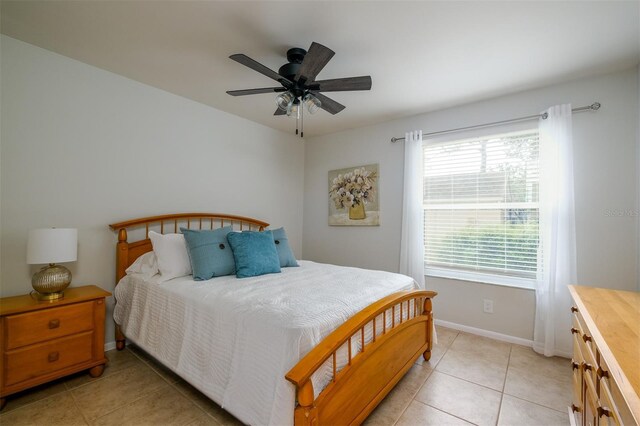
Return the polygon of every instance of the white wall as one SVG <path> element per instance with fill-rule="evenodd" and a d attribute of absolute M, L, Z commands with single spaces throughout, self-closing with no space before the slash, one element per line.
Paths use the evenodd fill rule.
<path fill-rule="evenodd" d="M 1 44 L 1 215 L 2 263 L 0 293 L 5 296 L 29 293 L 31 289 L 30 278 L 34 268 L 26 265 L 26 237 L 29 229 L 39 227 L 74 227 L 79 229 L 79 261 L 67 265 L 73 273 L 73 285 L 95 284 L 107 290 L 114 289 L 116 235 L 107 228 L 108 223 L 156 214 L 196 211 L 238 214 L 265 220 L 275 226 L 286 226 L 295 255 L 301 255 L 304 145 L 298 138 L 21 42 L 2 35 Z M 112 323 L 108 320 L 107 341 L 113 340 Z"/>
<path fill-rule="evenodd" d="M 1 279 L 3 269 L 1 236 L 2 234 L 2 196 L 1 198 L 2 190 L 2 175 L 1 171 L 2 157 L 2 136 L 3 132 L 2 130 L 3 126 L 2 113 L 2 98 L 3 100 L 2 92 L 3 92 L 1 83 L 2 79 L 2 75 L 4 74 L 2 65 L 3 61 L 2 54 L 3 40 L 1 35 L 0 38 L 0 288 L 2 287 L 1 284 L 2 280 Z"/>
<path fill-rule="evenodd" d="M 636 208 L 639 191 L 637 151 L 638 101 L 638 69 L 623 72 L 576 81 L 371 126 L 309 139 L 306 145 L 303 253 L 305 258 L 318 261 L 394 271 L 398 271 L 401 222 L 403 155 L 402 143 L 393 144 L 388 141 L 393 136 L 403 136 L 406 130 L 421 129 L 428 132 L 455 128 L 534 114 L 554 104 L 571 103 L 575 106 L 588 105 L 597 100 L 602 103 L 601 111 L 575 114 L 574 121 L 578 262 L 578 284 L 623 289 L 635 289 L 638 281 L 638 219 L 632 215 L 608 216 L 609 211 L 631 211 Z M 444 279 L 427 278 L 427 286 L 440 292 L 433 306 L 438 319 L 532 340 L 535 294 L 530 290 Z M 329 227 L 327 223 L 328 195 L 327 171 L 334 169 L 376 162 L 380 164 L 380 207 L 381 225 L 377 227 Z M 494 299 L 494 314 L 483 314 L 482 298 Z"/>

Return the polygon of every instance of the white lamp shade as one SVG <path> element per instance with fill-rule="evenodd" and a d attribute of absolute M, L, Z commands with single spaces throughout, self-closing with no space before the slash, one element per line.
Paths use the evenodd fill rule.
<path fill-rule="evenodd" d="M 27 249 L 27 264 L 33 264 L 59 263 L 68 262 L 72 262 L 77 260 L 77 229 L 65 228 L 47 228 L 43 229 L 34 229 L 29 231 Z"/>

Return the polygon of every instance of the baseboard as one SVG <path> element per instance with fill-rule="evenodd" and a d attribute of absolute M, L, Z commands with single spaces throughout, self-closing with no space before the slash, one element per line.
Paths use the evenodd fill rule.
<path fill-rule="evenodd" d="M 455 323 L 438 319 L 435 320 L 436 325 L 461 331 L 472 334 L 490 338 L 497 340 L 529 347 L 533 347 L 533 341 L 526 339 L 508 335 L 491 331 L 469 326 Z"/>
<path fill-rule="evenodd" d="M 116 349 L 116 342 L 114 341 L 110 341 L 112 342 L 106 342 L 104 346 L 104 348 L 105 352 L 111 350 Z"/>
<path fill-rule="evenodd" d="M 465 325 L 455 323 L 438 319 L 435 319 L 435 324 L 444 327 L 453 329 L 471 334 L 487 337 L 492 339 L 520 345 L 528 347 L 533 347 L 533 341 L 531 340 L 513 336 L 491 331 Z M 572 354 L 570 353 L 558 352 L 554 355 L 566 358 L 571 358 Z"/>

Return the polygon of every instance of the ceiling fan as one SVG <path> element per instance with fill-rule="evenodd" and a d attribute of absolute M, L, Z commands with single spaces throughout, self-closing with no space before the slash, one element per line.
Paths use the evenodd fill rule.
<path fill-rule="evenodd" d="M 319 92 L 370 90 L 372 82 L 370 76 L 351 77 L 325 80 L 316 80 L 316 77 L 334 55 L 334 51 L 313 41 L 308 51 L 301 48 L 292 48 L 287 51 L 287 63 L 280 67 L 277 73 L 269 68 L 243 54 L 235 54 L 230 56 L 231 59 L 279 82 L 281 86 L 275 87 L 227 91 L 228 95 L 239 96 L 267 93 L 280 93 L 276 98 L 277 109 L 273 115 L 294 115 L 296 119 L 296 134 L 298 134 L 298 124 L 300 120 L 301 128 L 300 135 L 303 136 L 302 121 L 305 106 L 309 113 L 313 114 L 320 108 L 332 114 L 337 114 L 346 107 Z"/>

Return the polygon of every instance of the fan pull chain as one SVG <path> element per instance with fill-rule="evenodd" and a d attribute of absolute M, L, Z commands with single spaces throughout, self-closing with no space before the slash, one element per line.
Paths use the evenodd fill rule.
<path fill-rule="evenodd" d="M 301 101 L 299 111 L 300 109 L 301 123 L 301 138 L 303 138 L 304 134 L 303 130 L 304 122 L 304 108 L 302 103 Z"/>

